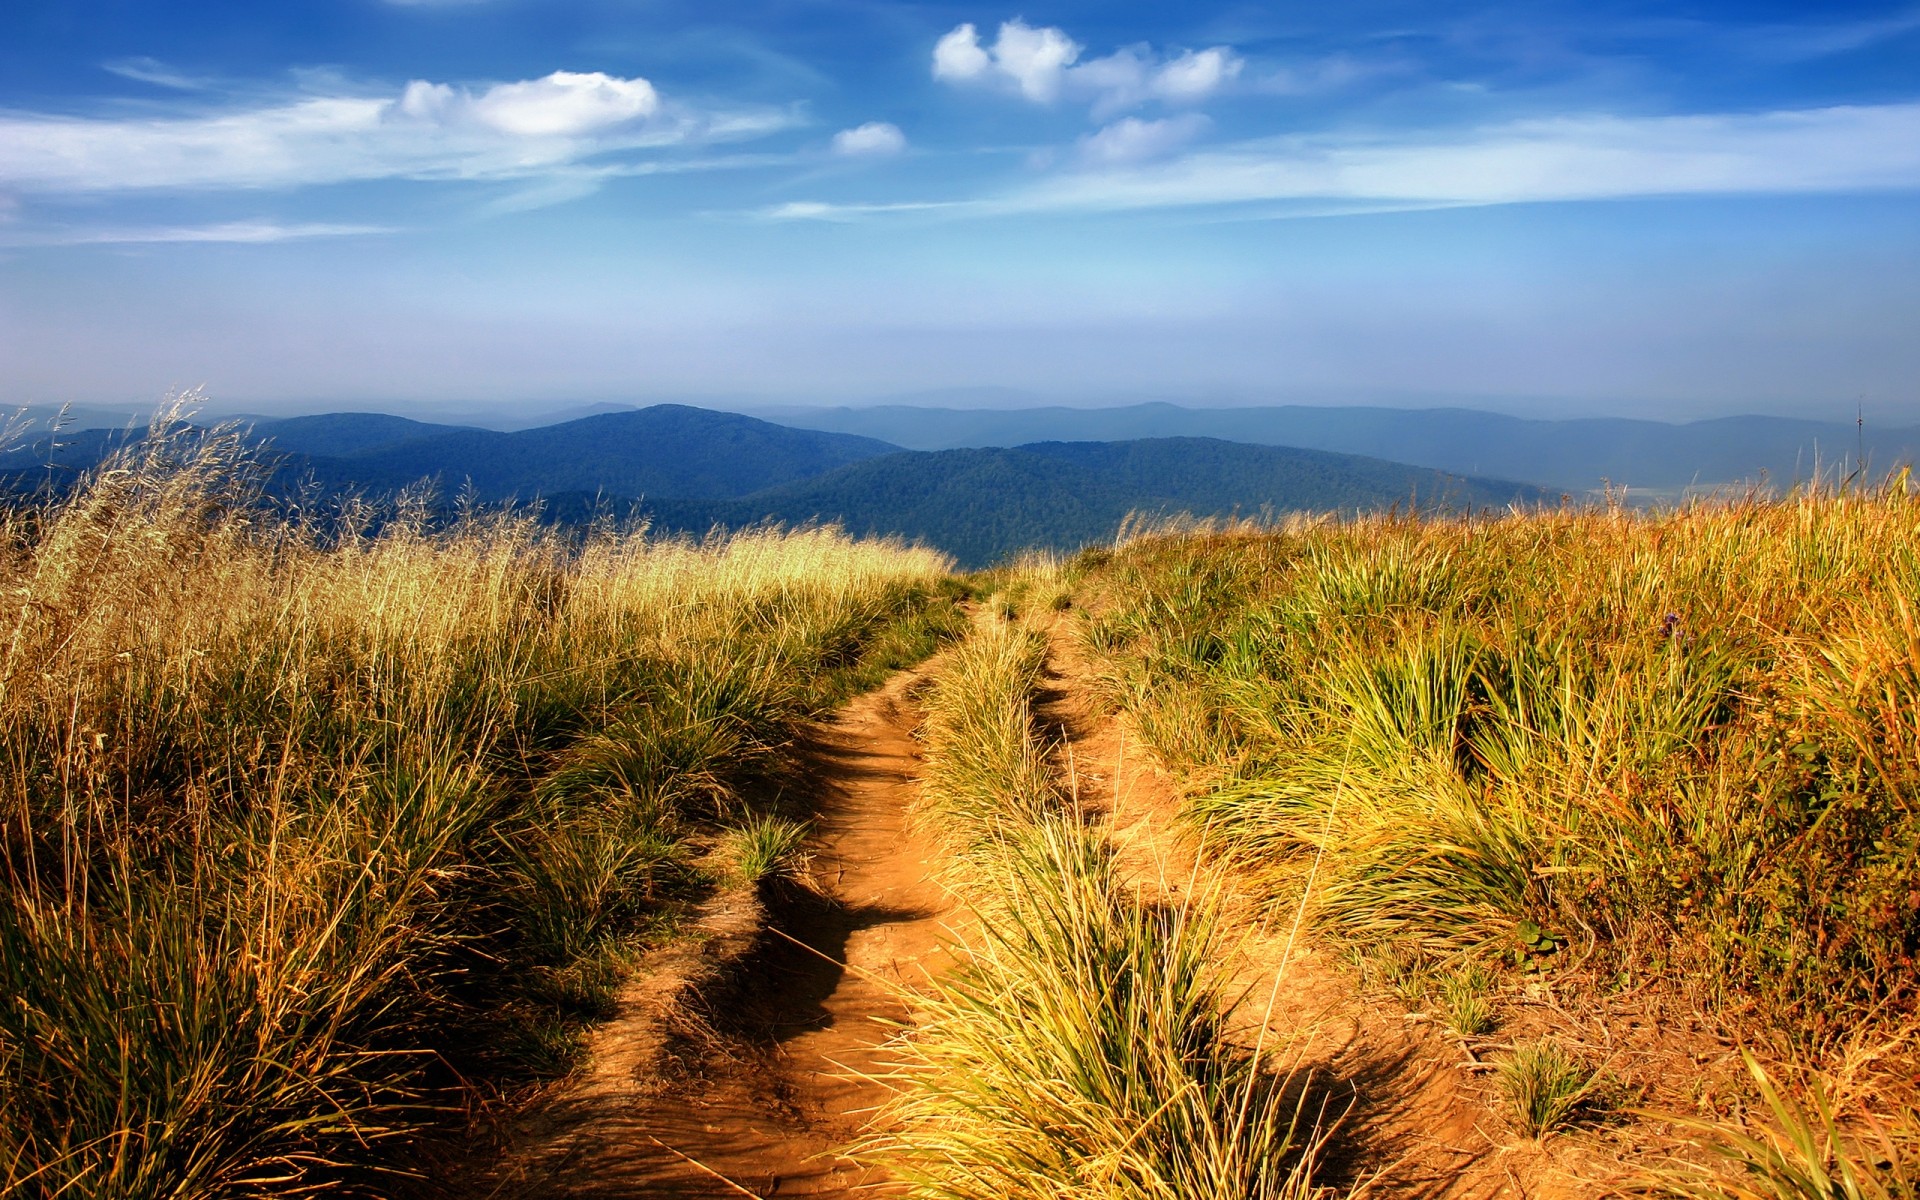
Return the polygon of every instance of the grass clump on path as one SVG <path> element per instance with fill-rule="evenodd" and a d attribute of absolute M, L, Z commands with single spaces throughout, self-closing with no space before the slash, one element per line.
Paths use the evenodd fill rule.
<path fill-rule="evenodd" d="M 1275 1198 L 1313 1195 L 1311 1165 L 1318 1138 L 1303 1079 L 1272 1070 L 1264 1054 L 1227 1036 L 1232 1007 L 1222 970 L 1232 954 L 1204 897 L 1169 906 L 1144 897 L 1123 879 L 1104 833 L 1075 811 L 1055 780 L 1029 711 L 1045 645 L 1035 635 L 995 618 L 952 654 L 929 699 L 927 792 L 934 814 L 964 852 L 958 886 L 983 919 L 958 968 L 936 986 L 911 1039 L 892 1133 L 881 1143 L 888 1160 L 922 1196 L 1006 1200 L 1029 1197 Z"/>
<path fill-rule="evenodd" d="M 1550 1037 L 1518 1043 L 1495 1064 L 1495 1077 L 1520 1131 L 1529 1138 L 1539 1138 L 1566 1125 L 1593 1090 L 1596 1073 Z"/>

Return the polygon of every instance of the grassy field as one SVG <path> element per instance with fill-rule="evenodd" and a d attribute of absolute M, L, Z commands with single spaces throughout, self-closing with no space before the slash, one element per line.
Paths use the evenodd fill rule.
<path fill-rule="evenodd" d="M 1495 1021 L 1500 992 L 1545 979 L 1568 1005 L 1650 990 L 1671 995 L 1755 1054 L 1744 1162 L 1797 1128 L 1806 1158 L 1853 1154 L 1882 1192 L 1811 1183 L 1698 1194 L 1788 1196 L 1912 1195 L 1893 1180 L 1912 1153 L 1920 936 L 1920 508 L 1900 478 L 1883 491 L 1700 507 L 1666 514 L 1573 510 L 1485 519 L 1384 519 L 1137 538 L 1119 550 L 1084 554 L 1073 571 L 1084 646 L 1102 665 L 1106 694 L 1190 787 L 1187 815 L 1229 871 L 1281 904 L 1297 900 L 1310 863 L 1318 885 L 1306 899 L 1317 934 L 1355 959 L 1364 977 L 1438 998 L 1455 1025 Z M 1594 1074 L 1536 1045 L 1505 1063 L 1511 1093 L 1548 1108 Z"/>
<path fill-rule="evenodd" d="M 796 741 L 806 723 L 954 638 L 925 697 L 923 806 L 972 921 L 955 969 L 920 998 L 889 1126 L 870 1146 L 926 1197 L 1302 1197 L 1322 1194 L 1323 1094 L 1284 1045 L 1248 1044 L 1229 971 L 1244 896 L 1305 923 L 1369 995 L 1420 1001 L 1462 1039 L 1502 1028 L 1522 994 L 1596 1014 L 1615 996 L 1659 996 L 1743 1050 L 1731 1099 L 1616 1078 L 1545 1031 L 1504 1046 L 1488 1078 L 1521 1136 L 1538 1137 L 1658 1101 L 1692 1165 L 1649 1168 L 1641 1190 L 1702 1197 L 1913 1198 L 1920 1096 L 1920 505 L 1905 487 L 1642 514 L 1608 509 L 1133 534 L 1115 548 L 958 579 L 939 554 L 814 528 L 678 541 L 610 524 L 567 537 L 509 512 L 430 522 L 424 504 L 311 512 L 267 500 L 238 440 L 178 430 L 151 438 L 60 498 L 0 512 L 0 858 L 0 1195 L 97 1200 L 413 1192 L 538 1082 L 566 1075 L 620 983 L 714 887 L 777 870 L 807 842 Z M 1047 649 L 1039 623 L 1075 641 L 1102 695 L 1178 779 L 1212 874 L 1174 901 L 1126 875 L 1111 830 L 1073 794 L 1035 708 Z"/>
<path fill-rule="evenodd" d="M 455 1128 L 500 1090 L 568 1068 L 582 1023 L 605 1013 L 615 982 L 646 940 L 670 935 L 677 910 L 723 875 L 758 869 L 806 817 L 777 802 L 796 724 L 930 651 L 953 614 L 943 557 L 886 542 L 854 542 L 830 530 L 752 533 L 694 544 L 611 527 L 569 542 L 509 515 L 430 530 L 405 512 L 333 513 L 324 522 L 255 503 L 254 470 L 233 439 L 174 433 L 111 463 L 66 499 L 0 516 L 0 762 L 7 794 L 0 839 L 0 1194 L 113 1200 L 297 1193 L 328 1186 L 390 1194 L 432 1155 L 421 1133 Z"/>

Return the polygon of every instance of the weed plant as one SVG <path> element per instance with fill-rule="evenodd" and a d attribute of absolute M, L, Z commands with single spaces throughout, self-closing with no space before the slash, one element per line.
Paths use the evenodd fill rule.
<path fill-rule="evenodd" d="M 0 512 L 0 1169 L 0 1195 L 76 1200 L 177 1200 L 336 1188 L 386 1194 L 404 1186 L 405 1140 L 474 1100 L 468 1084 L 566 1062 L 567 1030 L 602 1010 L 637 941 L 707 883 L 706 852 L 724 827 L 749 830 L 756 867 L 780 861 L 765 813 L 795 727 L 894 659 L 931 649 L 947 563 L 937 554 L 816 529 L 675 542 L 612 527 L 571 542 L 511 513 L 431 527 L 418 509 L 350 507 L 323 520 L 263 505 L 238 438 L 162 426 L 59 498 Z"/>
<path fill-rule="evenodd" d="M 1494 982 L 1489 972 L 1478 962 L 1470 962 L 1448 975 L 1438 988 L 1440 1005 L 1449 1028 L 1458 1036 L 1468 1038 L 1479 1037 L 1491 1031 L 1497 1023 L 1498 1017 L 1490 992 Z"/>
<path fill-rule="evenodd" d="M 1518 1043 L 1495 1063 L 1495 1077 L 1517 1125 L 1525 1136 L 1537 1139 L 1566 1125 L 1594 1088 L 1596 1073 L 1550 1037 Z"/>

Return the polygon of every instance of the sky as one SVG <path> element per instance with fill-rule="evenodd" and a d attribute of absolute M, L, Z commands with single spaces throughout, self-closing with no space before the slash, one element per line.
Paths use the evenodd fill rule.
<path fill-rule="evenodd" d="M 1523 413 L 1687 418 L 1749 412 L 1920 421 L 1920 3 L 1641 2 L 1007 3 L 728 0 L 8 0 L 0 9 L 0 404 L 142 404 L 187 387 L 232 410 L 524 411 L 589 403 L 858 404 L 907 398 L 946 403 L 1457 403 Z"/>

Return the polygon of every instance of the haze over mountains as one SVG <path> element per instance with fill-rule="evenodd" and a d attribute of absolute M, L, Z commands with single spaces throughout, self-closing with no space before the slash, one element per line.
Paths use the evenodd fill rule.
<path fill-rule="evenodd" d="M 431 478 L 444 502 L 461 493 L 487 504 L 541 500 L 549 520 L 579 523 L 598 513 L 643 511 L 662 529 L 700 532 L 761 522 L 838 521 L 859 534 L 898 534 L 927 541 L 976 566 L 1026 547 L 1070 548 L 1110 537 L 1128 513 L 1214 515 L 1386 508 L 1395 505 L 1482 507 L 1584 498 L 1607 481 L 1671 498 L 1688 488 L 1761 480 L 1780 485 L 1853 465 L 1857 440 L 1876 474 L 1914 456 L 1920 428 L 1866 428 L 1771 417 L 1738 417 L 1676 425 L 1628 419 L 1531 420 L 1473 410 L 1289 407 L 1212 409 L 1143 404 L 1120 408 L 941 409 L 900 406 L 781 410 L 782 422 L 682 405 L 617 410 L 514 432 L 426 422 L 382 413 L 334 413 L 254 421 L 248 429 L 276 460 L 273 489 L 386 495 Z M 0 473 L 14 492 L 59 484 L 94 464 L 129 435 L 124 429 L 69 430 L 0 453 Z"/>
<path fill-rule="evenodd" d="M 1459 408 L 1402 409 L 1370 406 L 1189 408 L 1163 402 L 1108 408 L 957 409 L 900 406 L 769 409 L 765 415 L 794 426 L 870 436 L 915 450 L 1017 445 L 1036 441 L 1201 437 L 1365 455 L 1459 474 L 1519 480 L 1580 495 L 1608 484 L 1664 491 L 1763 479 L 1779 487 L 1810 479 L 1817 461 L 1828 475 L 1836 466 L 1850 467 L 1861 448 L 1876 474 L 1913 459 L 1920 450 L 1920 426 L 1887 427 L 1764 416 L 1737 416 L 1678 424 L 1625 418 L 1533 419 Z"/>
<path fill-rule="evenodd" d="M 936 545 L 974 566 L 1028 547 L 1070 548 L 1111 537 L 1128 514 L 1250 515 L 1267 512 L 1382 509 L 1396 505 L 1463 508 L 1542 502 L 1550 495 L 1530 485 L 1462 476 L 1363 456 L 1199 438 L 1138 439 L 1107 442 L 1042 442 L 1016 447 L 915 451 L 858 435 L 786 427 L 744 415 L 664 404 L 511 433 L 426 423 L 389 415 L 344 413 L 257 421 L 249 429 L 276 467 L 269 487 L 285 494 L 301 488 L 382 495 L 431 478 L 443 499 L 462 493 L 484 503 L 542 500 L 549 520 L 578 523 L 600 513 L 644 512 L 662 529 L 695 532 L 764 522 L 838 521 L 858 534 L 897 534 Z M 129 438 L 125 430 L 91 430 L 38 440 L 0 456 L 0 473 L 14 492 L 63 485 Z"/>

